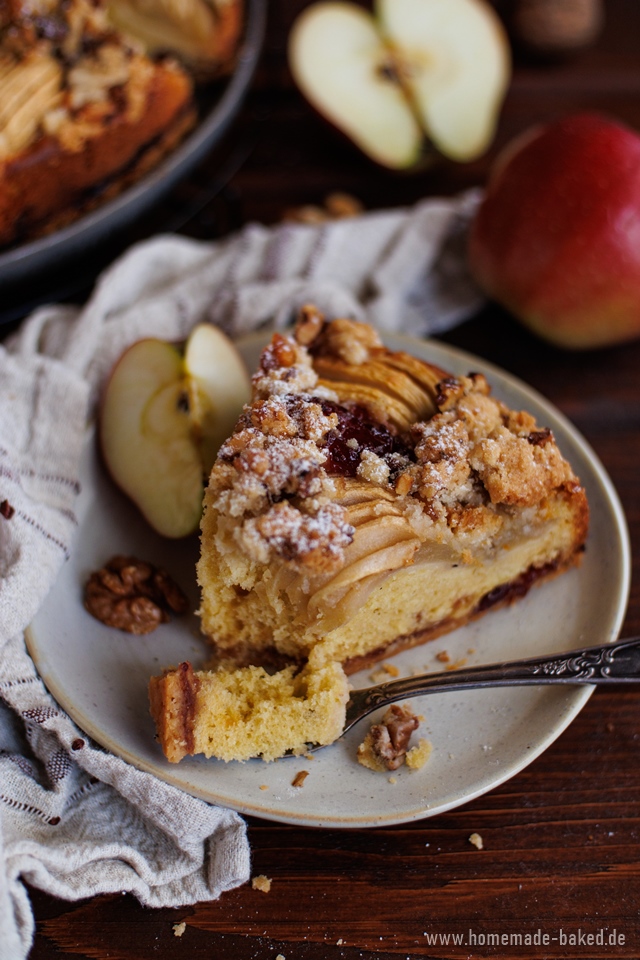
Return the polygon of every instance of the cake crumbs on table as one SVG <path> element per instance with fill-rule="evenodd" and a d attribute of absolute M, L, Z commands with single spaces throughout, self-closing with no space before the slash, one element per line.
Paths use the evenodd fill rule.
<path fill-rule="evenodd" d="M 482 850 L 484 847 L 483 838 L 479 833 L 475 832 L 468 837 L 468 842 L 474 846 L 479 850 Z"/>
<path fill-rule="evenodd" d="M 450 663 L 450 658 L 449 654 L 446 650 L 442 650 L 437 653 L 435 658 L 440 662 L 445 663 Z"/>
<path fill-rule="evenodd" d="M 254 876 L 251 880 L 251 885 L 254 890 L 258 890 L 261 892 L 266 893 L 270 892 L 272 880 L 265 875 L 262 874 Z"/>
<path fill-rule="evenodd" d="M 259 788 L 261 791 L 265 791 L 269 789 L 269 786 L 266 784 L 261 784 Z"/>
<path fill-rule="evenodd" d="M 183 921 L 178 923 L 174 923 L 172 927 L 174 936 L 178 937 L 182 937 L 186 929 L 186 923 L 187 922 Z"/>

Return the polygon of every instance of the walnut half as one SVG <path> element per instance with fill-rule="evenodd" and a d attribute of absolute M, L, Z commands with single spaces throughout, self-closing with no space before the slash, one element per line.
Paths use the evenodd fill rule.
<path fill-rule="evenodd" d="M 398 769 L 405 761 L 411 735 L 419 725 L 419 719 L 408 706 L 403 707 L 393 703 L 385 713 L 380 723 L 372 725 L 363 742 L 359 747 L 357 757 L 359 763 L 373 770 L 380 771 L 387 770 L 392 771 Z"/>
<path fill-rule="evenodd" d="M 188 610 L 188 600 L 176 583 L 164 570 L 134 557 L 114 556 L 99 570 L 91 574 L 85 587 L 84 604 L 89 613 L 107 626 L 138 635 L 148 634 L 162 623 L 168 622 L 170 613 L 183 614 Z"/>

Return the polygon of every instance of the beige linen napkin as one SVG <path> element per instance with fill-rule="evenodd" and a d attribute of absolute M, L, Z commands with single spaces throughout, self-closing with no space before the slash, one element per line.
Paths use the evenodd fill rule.
<path fill-rule="evenodd" d="M 22 635 L 73 548 L 79 461 L 87 425 L 106 374 L 123 349 L 144 335 L 181 340 L 196 322 L 216 322 L 234 338 L 262 326 L 284 327 L 303 303 L 313 301 L 329 316 L 348 315 L 369 320 L 381 329 L 426 334 L 442 331 L 476 310 L 482 300 L 466 271 L 463 237 L 479 198 L 473 192 L 452 200 L 428 200 L 409 210 L 377 212 L 317 226 L 284 224 L 273 228 L 252 225 L 223 241 L 208 244 L 165 235 L 134 247 L 103 274 L 85 308 L 54 306 L 38 309 L 0 351 L 0 949 L 1 960 L 24 960 L 33 938 L 33 921 L 24 882 L 63 898 L 76 899 L 103 892 L 130 891 L 149 906 L 178 906 L 216 897 L 249 878 L 249 852 L 243 820 L 238 815 L 189 796 L 98 748 L 81 732 L 49 696 L 26 651 Z"/>

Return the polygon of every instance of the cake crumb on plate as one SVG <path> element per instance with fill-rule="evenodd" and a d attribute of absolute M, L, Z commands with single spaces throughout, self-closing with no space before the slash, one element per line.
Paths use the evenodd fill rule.
<path fill-rule="evenodd" d="M 428 760 L 432 751 L 432 746 L 431 742 L 425 739 L 420 739 L 417 745 L 407 751 L 405 759 L 405 764 L 412 769 L 417 770 L 422 768 Z"/>
<path fill-rule="evenodd" d="M 309 771 L 305 770 L 299 770 L 296 774 L 292 781 L 292 786 L 298 788 L 302 787 L 306 779 L 309 775 Z"/>

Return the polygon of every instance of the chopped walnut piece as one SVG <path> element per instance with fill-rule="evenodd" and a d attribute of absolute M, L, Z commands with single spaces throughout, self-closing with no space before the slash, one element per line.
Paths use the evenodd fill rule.
<path fill-rule="evenodd" d="M 356 216 L 362 213 L 364 208 L 362 202 L 357 198 L 351 194 L 339 190 L 328 195 L 325 199 L 324 204 L 326 209 L 332 218 L 337 219 L 342 219 Z"/>
<path fill-rule="evenodd" d="M 326 223 L 330 220 L 328 213 L 324 208 L 313 204 L 305 204 L 300 206 L 288 208 L 284 211 L 283 218 L 284 222 L 304 224 L 314 226 Z"/>
<path fill-rule="evenodd" d="M 265 369 L 269 370 L 277 367 L 290 367 L 296 362 L 297 352 L 294 346 L 288 338 L 280 334 L 276 333 L 273 337 L 270 349 L 265 349 L 263 365 Z"/>
<path fill-rule="evenodd" d="M 292 786 L 297 788 L 301 788 L 309 774 L 309 770 L 299 770 L 296 774 L 292 781 Z"/>
<path fill-rule="evenodd" d="M 305 305 L 300 309 L 294 332 L 295 338 L 300 345 L 308 347 L 316 338 L 324 327 L 324 316 L 313 304 Z"/>
<path fill-rule="evenodd" d="M 253 399 L 262 399 L 275 395 L 282 396 L 288 394 L 310 392 L 317 386 L 318 377 L 312 366 L 312 361 L 308 352 L 291 337 L 275 333 L 271 342 L 263 351 L 261 355 L 259 368 L 252 378 Z"/>
<path fill-rule="evenodd" d="M 363 742 L 358 749 L 357 760 L 363 765 L 377 771 L 396 770 L 404 763 L 411 735 L 419 725 L 419 718 L 413 714 L 410 708 L 392 704 L 384 714 L 380 723 L 372 725 Z"/>
<path fill-rule="evenodd" d="M 325 198 L 323 207 L 312 203 L 286 209 L 283 217 L 283 221 L 312 225 L 318 225 L 333 220 L 350 218 L 363 213 L 363 204 L 354 196 L 345 192 L 337 191 L 330 194 Z"/>
<path fill-rule="evenodd" d="M 188 610 L 187 598 L 172 578 L 163 570 L 137 558 L 124 556 L 113 556 L 102 569 L 91 574 L 85 588 L 84 604 L 89 613 L 105 625 L 137 635 L 149 634 L 161 623 L 168 621 L 170 612 L 180 615 Z"/>
<path fill-rule="evenodd" d="M 413 484 L 413 477 L 409 471 L 405 471 L 397 477 L 395 485 L 395 492 L 401 497 L 407 496 L 411 491 Z"/>
<path fill-rule="evenodd" d="M 456 405 L 462 398 L 472 392 L 487 396 L 491 393 L 485 375 L 477 373 L 471 373 L 467 376 L 459 377 L 449 376 L 438 383 L 437 390 L 436 403 L 440 411 L 445 411 Z"/>
<path fill-rule="evenodd" d="M 367 324 L 347 318 L 337 318 L 324 326 L 321 332 L 312 343 L 311 350 L 314 355 L 338 359 L 354 366 L 358 366 L 369 360 L 373 350 L 382 347 L 382 343 L 376 331 Z"/>

